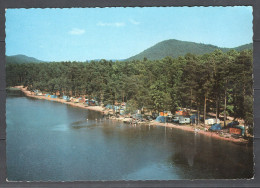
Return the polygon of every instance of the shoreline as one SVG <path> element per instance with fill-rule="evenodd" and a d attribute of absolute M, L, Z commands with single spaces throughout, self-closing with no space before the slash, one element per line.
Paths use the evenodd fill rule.
<path fill-rule="evenodd" d="M 192 132 L 194 132 L 194 134 L 199 134 L 214 138 L 220 140 L 224 140 L 228 142 L 236 143 L 237 144 L 241 144 L 246 145 L 244 144 L 249 144 L 249 140 L 247 140 L 243 138 L 237 138 L 220 136 L 217 132 L 215 132 L 200 130 L 195 132 L 194 127 L 189 125 L 180 125 L 172 123 L 167 123 L 151 122 L 150 125 L 155 126 L 159 126 L 178 129 L 185 131 Z"/>
<path fill-rule="evenodd" d="M 106 109 L 100 106 L 86 106 L 80 103 L 76 103 L 68 102 L 64 101 L 64 99 L 54 98 L 46 98 L 44 95 L 42 96 L 35 95 L 31 93 L 31 92 L 26 89 L 28 88 L 23 88 L 23 86 L 16 86 L 12 88 L 15 88 L 19 89 L 28 97 L 30 97 L 40 99 L 46 100 L 59 102 L 65 104 L 71 105 L 72 106 L 81 108 L 100 112 L 106 111 L 104 110 Z"/>
<path fill-rule="evenodd" d="M 249 142 L 250 141 L 243 138 L 238 138 L 228 137 L 221 136 L 215 132 L 200 130 L 196 132 L 194 131 L 194 127 L 189 125 L 180 125 L 172 123 L 161 123 L 157 122 L 154 120 L 150 121 L 152 122 L 146 123 L 142 123 L 143 125 L 150 126 L 159 126 L 178 129 L 185 131 L 192 132 L 194 132 L 194 134 L 201 134 L 210 137 L 220 140 L 224 140 L 228 142 L 232 142 L 238 144 L 248 144 Z M 65 99 L 53 98 L 47 98 L 43 95 L 44 96 L 38 96 L 31 93 L 33 92 L 28 91 L 27 88 L 23 88 L 23 86 L 15 86 L 12 88 L 16 88 L 20 90 L 28 97 L 29 97 L 46 100 L 59 102 L 65 104 L 71 105 L 72 106 L 81 108 L 96 111 L 105 113 L 104 112 L 107 110 L 103 107 L 99 106 L 85 106 L 85 105 L 81 103 L 77 103 L 67 102 L 63 100 Z M 114 120 L 121 121 L 122 121 L 125 119 L 121 117 L 122 118 L 114 118 Z"/>

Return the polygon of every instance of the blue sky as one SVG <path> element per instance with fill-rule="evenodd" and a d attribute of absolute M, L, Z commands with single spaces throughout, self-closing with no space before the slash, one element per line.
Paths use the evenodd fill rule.
<path fill-rule="evenodd" d="M 13 55 L 22 54 L 46 61 L 82 61 L 94 59 L 124 59 L 137 54 L 157 43 L 169 39 L 174 39 L 215 45 L 221 47 L 234 47 L 252 42 L 253 33 L 252 26 L 253 17 L 252 14 L 252 7 L 160 7 L 149 7 L 145 8 L 83 8 L 61 9 L 6 9 L 6 55 Z"/>

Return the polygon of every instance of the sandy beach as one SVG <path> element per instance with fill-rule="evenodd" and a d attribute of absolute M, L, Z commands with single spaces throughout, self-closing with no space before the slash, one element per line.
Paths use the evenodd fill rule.
<path fill-rule="evenodd" d="M 23 88 L 23 86 L 16 86 L 13 88 L 17 88 L 21 90 L 26 96 L 34 98 L 47 100 L 54 101 L 66 104 L 77 107 L 91 110 L 102 112 L 106 109 L 100 106 L 85 106 L 84 104 L 80 103 L 66 102 L 64 99 L 54 98 L 45 97 L 44 95 L 42 96 L 35 95 L 35 94 L 27 90 L 27 88 Z"/>
<path fill-rule="evenodd" d="M 180 125 L 172 123 L 159 123 L 154 120 L 147 123 L 143 123 L 144 125 L 151 126 L 160 126 L 178 129 L 184 130 L 185 131 L 194 132 L 194 134 L 200 134 L 211 137 L 217 139 L 223 140 L 240 144 L 245 144 L 249 143 L 249 141 L 243 138 L 237 138 L 229 137 L 225 137 L 215 132 L 206 131 L 202 130 L 194 131 L 195 127 L 194 127 L 190 125 Z M 32 92 L 28 91 L 27 88 L 23 88 L 23 86 L 15 86 L 14 88 L 20 89 L 26 96 L 34 98 L 47 100 L 54 101 L 70 105 L 72 106 L 90 110 L 92 110 L 100 112 L 104 112 L 107 110 L 103 107 L 99 106 L 85 106 L 84 104 L 80 103 L 67 102 L 63 99 L 55 98 L 48 98 L 44 96 L 40 96 L 36 95 Z M 125 118 L 123 117 L 119 118 L 114 118 L 114 120 L 120 121 L 124 121 Z"/>
<path fill-rule="evenodd" d="M 153 120 L 150 124 L 150 125 L 155 126 L 167 126 L 165 127 L 180 129 L 185 131 L 194 132 L 194 134 L 200 134 L 211 137 L 218 139 L 223 140 L 230 142 L 245 144 L 249 143 L 247 142 L 249 141 L 243 138 L 239 138 L 227 137 L 229 138 L 220 135 L 215 132 L 200 130 L 195 132 L 194 129 L 194 127 L 189 125 L 180 125 L 172 123 L 161 123 L 154 121 Z"/>

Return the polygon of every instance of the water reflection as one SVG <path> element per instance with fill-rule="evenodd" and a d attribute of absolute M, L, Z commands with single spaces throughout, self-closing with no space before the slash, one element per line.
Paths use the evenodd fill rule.
<path fill-rule="evenodd" d="M 104 119 L 100 113 L 83 109 L 72 107 L 68 105 L 43 100 L 31 99 L 18 95 L 19 97 L 7 97 L 7 158 L 8 180 L 48 181 L 46 180 L 60 181 L 91 180 L 141 180 L 156 179 L 160 180 L 183 179 L 234 178 L 248 178 L 252 177 L 253 167 L 253 155 L 251 147 L 238 146 L 234 144 L 215 140 L 201 135 L 169 128 L 154 126 L 145 126 L 125 124 L 121 122 Z"/>
<path fill-rule="evenodd" d="M 169 162 L 171 165 L 180 167 L 182 170 L 182 176 L 186 179 L 209 179 L 240 178 L 252 178 L 253 174 L 253 157 L 251 152 L 249 155 L 242 155 L 252 149 L 251 147 L 243 147 L 236 145 L 232 143 L 227 143 L 223 141 L 217 140 L 213 140 L 212 138 L 201 135 L 189 134 L 189 136 L 181 138 L 176 146 L 175 153 L 170 157 Z"/>
<path fill-rule="evenodd" d="M 58 124 L 60 125 L 56 125 L 51 129 L 54 131 L 67 131 L 68 129 L 68 125 L 66 124 Z"/>
<path fill-rule="evenodd" d="M 175 164 L 176 163 L 183 164 L 187 163 L 190 167 L 192 167 L 194 163 L 194 156 L 196 155 L 197 141 L 198 137 L 199 139 L 199 135 L 195 134 L 190 134 L 189 137 L 180 137 L 179 143 L 180 144 L 176 145 L 175 153 L 172 158 L 173 158 Z"/>

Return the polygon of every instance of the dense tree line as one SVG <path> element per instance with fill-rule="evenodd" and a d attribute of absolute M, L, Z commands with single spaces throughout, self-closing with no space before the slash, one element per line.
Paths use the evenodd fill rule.
<path fill-rule="evenodd" d="M 148 59 L 116 62 L 103 60 L 82 63 L 78 62 L 29 63 L 23 64 L 8 64 L 6 67 L 7 81 L 6 79 L 7 86 L 23 85 L 28 87 L 29 90 L 40 89 L 38 90 L 54 93 L 58 92 L 64 95 L 73 96 L 79 96 L 86 95 L 90 97 L 94 97 L 99 101 L 105 104 L 115 104 L 115 102 L 127 102 L 129 108 L 134 109 L 140 109 L 144 107 L 153 111 L 159 111 L 168 110 L 173 112 L 180 107 L 188 108 L 197 110 L 198 114 L 205 114 L 209 112 L 214 112 L 218 118 L 221 113 L 226 117 L 227 115 L 237 118 L 241 118 L 245 120 L 246 125 L 253 125 L 253 115 L 252 108 L 253 104 L 252 55 L 252 50 L 247 50 L 240 52 L 234 50 L 224 53 L 219 50 L 217 50 L 212 53 L 202 55 L 186 54 L 185 56 L 177 58 L 167 57 L 163 59 L 152 61 Z"/>

